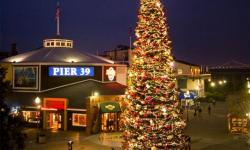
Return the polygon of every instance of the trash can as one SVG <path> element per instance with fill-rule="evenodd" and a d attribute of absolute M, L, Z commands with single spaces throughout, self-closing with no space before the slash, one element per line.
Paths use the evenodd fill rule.
<path fill-rule="evenodd" d="M 43 133 L 38 133 L 37 137 L 37 141 L 39 144 L 43 144 L 47 142 L 46 135 Z"/>

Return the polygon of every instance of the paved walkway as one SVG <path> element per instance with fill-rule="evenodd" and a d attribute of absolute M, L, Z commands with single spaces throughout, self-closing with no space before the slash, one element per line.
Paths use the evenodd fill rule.
<path fill-rule="evenodd" d="M 218 102 L 215 107 L 212 107 L 212 111 L 211 115 L 208 115 L 208 109 L 207 111 L 208 104 L 202 104 L 202 114 L 195 117 L 193 110 L 189 110 L 189 122 L 185 132 L 191 136 L 192 142 L 191 150 L 250 150 L 250 146 L 247 146 L 246 139 L 242 138 L 241 136 L 231 135 L 228 134 L 227 121 L 227 107 L 225 102 Z M 47 133 L 48 141 L 46 144 L 37 144 L 35 141 L 35 136 L 36 130 L 32 129 L 28 129 L 27 132 L 29 136 L 26 146 L 26 150 L 67 150 L 67 140 L 74 140 L 73 150 L 110 150 L 114 147 L 114 150 L 122 150 L 121 140 L 121 133 L 111 133 L 109 134 L 105 133 L 96 135 L 88 136 L 82 132 L 76 132 L 72 131 L 53 133 Z M 186 118 L 186 112 L 183 117 Z"/>
<path fill-rule="evenodd" d="M 247 140 L 243 138 L 243 136 L 232 135 L 228 133 L 227 112 L 227 103 L 225 102 L 217 102 L 216 106 L 211 105 L 211 115 L 208 114 L 208 104 L 206 103 L 201 104 L 202 106 L 202 111 L 201 115 L 194 116 L 194 111 L 191 110 L 189 113 L 189 121 L 190 119 L 188 126 L 186 130 L 186 134 L 190 135 L 192 140 L 192 150 L 250 150 L 250 146 L 247 146 L 246 141 Z M 186 116 L 186 114 L 183 115 Z"/>

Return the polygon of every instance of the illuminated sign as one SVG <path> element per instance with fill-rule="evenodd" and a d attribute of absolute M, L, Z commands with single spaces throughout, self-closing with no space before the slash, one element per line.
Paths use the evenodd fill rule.
<path fill-rule="evenodd" d="M 84 76 L 88 77 L 86 76 L 93 77 L 94 75 L 94 67 L 58 67 L 60 66 L 56 67 L 52 66 L 54 67 L 49 67 L 49 76 Z"/>
<path fill-rule="evenodd" d="M 116 72 L 114 68 L 113 67 L 109 67 L 106 71 L 106 75 L 108 76 L 109 81 L 113 81 L 115 78 Z"/>
<path fill-rule="evenodd" d="M 44 108 L 42 109 L 49 109 L 47 110 L 52 109 L 66 109 L 67 105 L 66 106 L 67 99 L 63 98 L 44 98 Z"/>
<path fill-rule="evenodd" d="M 115 109 L 115 106 L 111 105 L 108 105 L 104 107 L 107 108 L 107 109 L 112 111 L 113 110 Z"/>

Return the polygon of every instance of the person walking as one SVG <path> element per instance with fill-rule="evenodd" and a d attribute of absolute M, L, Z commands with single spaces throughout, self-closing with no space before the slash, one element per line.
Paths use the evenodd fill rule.
<path fill-rule="evenodd" d="M 198 108 L 199 115 L 201 115 L 202 111 L 201 107 Z"/>
<path fill-rule="evenodd" d="M 210 117 L 211 115 L 211 108 L 210 103 L 208 107 L 208 113 Z"/>
<path fill-rule="evenodd" d="M 198 116 L 197 115 L 197 108 L 195 108 L 194 111 L 194 117 Z"/>

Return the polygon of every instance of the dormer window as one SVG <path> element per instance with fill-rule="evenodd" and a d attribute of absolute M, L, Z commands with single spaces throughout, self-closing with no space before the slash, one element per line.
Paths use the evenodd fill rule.
<path fill-rule="evenodd" d="M 62 39 L 48 39 L 44 40 L 44 45 L 43 43 L 44 47 L 62 47 L 69 48 L 73 48 L 73 42 L 72 40 Z"/>

